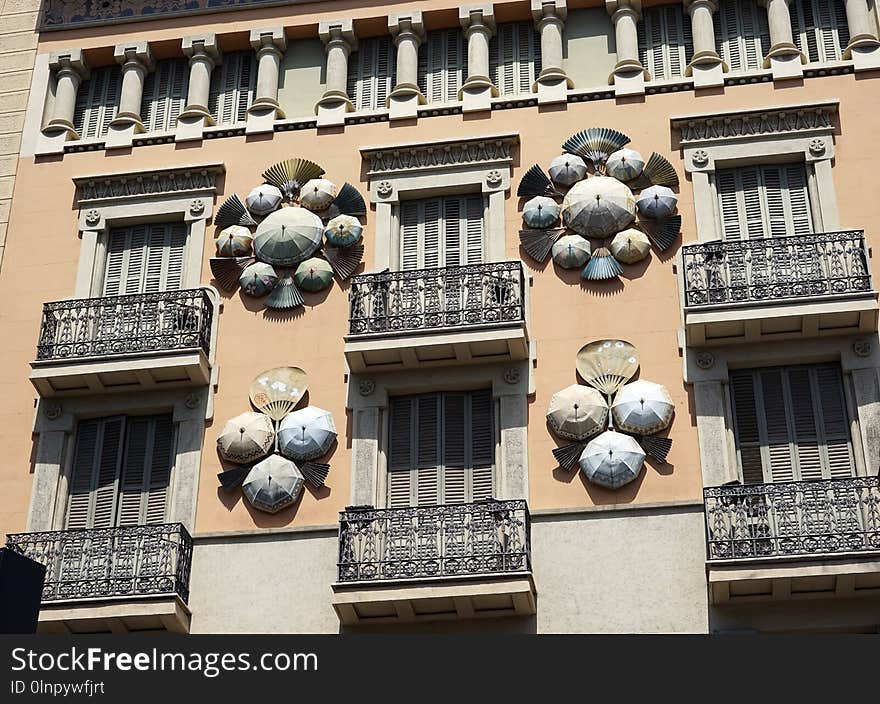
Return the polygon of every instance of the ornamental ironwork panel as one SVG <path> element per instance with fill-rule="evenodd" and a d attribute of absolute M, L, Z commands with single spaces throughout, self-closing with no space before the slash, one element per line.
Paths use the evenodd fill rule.
<path fill-rule="evenodd" d="M 198 349 L 209 355 L 214 305 L 205 289 L 192 289 L 130 295 L 59 301 L 44 303 L 40 335 L 37 350 L 37 360 L 62 360 L 110 355 Z"/>
<path fill-rule="evenodd" d="M 719 560 L 818 555 L 880 551 L 880 478 L 873 476 L 839 479 L 713 487 L 704 489 L 708 560 Z"/>
<path fill-rule="evenodd" d="M 489 499 L 472 503 L 381 509 L 369 507 L 351 507 L 340 513 L 338 582 L 374 581 L 520 573 L 530 573 L 530 515 L 525 500 L 499 500 Z"/>
<path fill-rule="evenodd" d="M 872 290 L 863 231 L 844 231 L 794 236 L 718 241 L 682 246 L 685 306 L 695 307 L 868 292 Z"/>
<path fill-rule="evenodd" d="M 525 279 L 520 261 L 510 261 L 470 265 L 365 274 L 352 278 L 350 294 L 349 334 L 353 336 L 448 328 L 457 328 L 518 323 L 524 322 Z"/>
<path fill-rule="evenodd" d="M 180 523 L 94 529 L 83 529 L 14 534 L 7 535 L 6 546 L 46 566 L 42 602 L 48 602 L 170 594 L 177 594 L 185 603 L 188 599 L 193 540 L 186 528 Z"/>

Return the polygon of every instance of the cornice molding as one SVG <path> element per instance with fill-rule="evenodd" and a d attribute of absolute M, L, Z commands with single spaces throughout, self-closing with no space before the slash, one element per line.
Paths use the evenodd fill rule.
<path fill-rule="evenodd" d="M 83 176 L 72 179 L 77 187 L 77 206 L 81 206 L 95 202 L 133 198 L 158 197 L 175 194 L 215 192 L 217 177 L 225 173 L 225 166 L 221 163 L 213 163 L 156 170 Z"/>
<path fill-rule="evenodd" d="M 480 166 L 502 164 L 510 164 L 512 160 L 511 149 L 519 143 L 519 133 L 509 133 L 470 138 L 361 148 L 361 154 L 368 164 L 368 176 L 373 177 L 404 172 L 451 169 L 469 166 Z"/>
<path fill-rule="evenodd" d="M 670 118 L 671 126 L 679 132 L 681 147 L 714 142 L 753 139 L 759 137 L 823 134 L 831 133 L 834 129 L 833 118 L 838 112 L 839 100 L 818 103 L 794 105 L 732 112 L 714 113 L 674 117 Z"/>

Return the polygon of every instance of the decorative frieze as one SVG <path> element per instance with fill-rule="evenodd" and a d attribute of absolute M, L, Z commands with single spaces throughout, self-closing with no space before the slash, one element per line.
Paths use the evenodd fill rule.
<path fill-rule="evenodd" d="M 496 136 L 395 146 L 361 148 L 361 154 L 369 163 L 368 176 L 375 176 L 386 173 L 430 169 L 442 169 L 490 163 L 510 164 L 512 160 L 511 148 L 519 143 L 518 133 L 510 133 Z"/>
<path fill-rule="evenodd" d="M 838 109 L 837 101 L 832 102 L 726 113 L 720 113 L 672 118 L 672 126 L 680 132 L 680 146 L 685 147 L 704 142 L 726 140 L 751 139 L 759 137 L 782 135 L 800 135 L 804 133 L 829 132 L 833 130 L 832 120 Z"/>
<path fill-rule="evenodd" d="M 162 195 L 198 191 L 215 191 L 217 177 L 226 171 L 222 163 L 162 170 L 80 177 L 73 179 L 79 191 L 77 202 L 80 207 L 89 201 Z"/>

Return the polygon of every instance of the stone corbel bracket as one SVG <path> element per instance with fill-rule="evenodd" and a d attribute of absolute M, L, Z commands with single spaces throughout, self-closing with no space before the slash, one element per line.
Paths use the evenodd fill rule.
<path fill-rule="evenodd" d="M 734 161 L 743 154 L 743 145 L 760 145 L 760 149 L 769 154 L 802 152 L 807 163 L 829 160 L 834 157 L 834 125 L 840 101 L 832 100 L 825 102 L 731 112 L 671 117 L 671 127 L 678 132 L 680 144 L 684 154 L 685 167 L 688 172 L 714 171 L 716 161 Z"/>
<path fill-rule="evenodd" d="M 453 188 L 462 184 L 480 182 L 482 193 L 504 192 L 510 189 L 512 153 L 519 143 L 519 134 L 515 132 L 472 138 L 361 148 L 361 155 L 368 165 L 367 173 L 371 203 L 394 203 L 399 201 L 399 191 L 403 182 L 408 193 L 429 195 L 439 190 Z"/>

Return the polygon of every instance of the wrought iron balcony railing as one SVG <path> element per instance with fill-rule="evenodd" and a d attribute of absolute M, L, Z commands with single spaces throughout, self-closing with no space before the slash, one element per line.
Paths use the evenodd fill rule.
<path fill-rule="evenodd" d="M 874 476 L 839 479 L 748 485 L 730 485 L 704 489 L 707 536 L 707 554 L 709 560 L 726 560 L 777 557 L 815 556 L 880 551 L 880 478 Z"/>
<path fill-rule="evenodd" d="M 51 602 L 177 594 L 185 603 L 188 599 L 193 538 L 181 523 L 166 524 L 118 527 L 102 529 L 83 529 L 14 534 L 7 535 L 7 546 L 45 565 L 46 571 L 42 601 Z"/>
<path fill-rule="evenodd" d="M 525 573 L 530 573 L 530 515 L 525 500 L 485 500 L 472 503 L 381 509 L 369 507 L 351 507 L 340 513 L 338 582 L 398 580 Z"/>
<path fill-rule="evenodd" d="M 205 289 L 190 289 L 130 295 L 58 301 L 44 304 L 41 328 L 37 351 L 37 360 L 61 360 L 136 353 L 151 353 L 190 349 L 200 349 L 209 354 L 214 305 Z"/>
<path fill-rule="evenodd" d="M 424 331 L 434 329 L 488 326 L 524 322 L 525 279 L 521 262 L 510 261 L 417 270 L 390 271 L 360 275 L 352 279 L 350 295 L 350 335 L 357 336 L 378 333 Z"/>
<path fill-rule="evenodd" d="M 685 245 L 682 249 L 685 307 L 710 306 L 868 292 L 872 290 L 863 231 L 846 231 L 795 236 L 718 241 Z"/>

